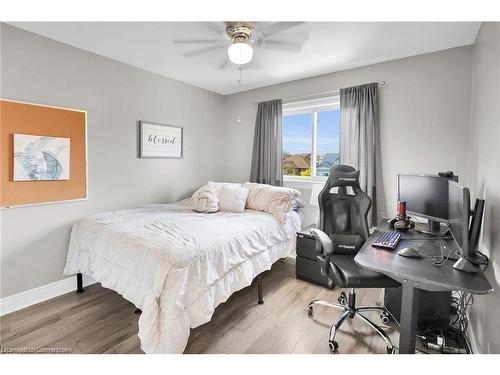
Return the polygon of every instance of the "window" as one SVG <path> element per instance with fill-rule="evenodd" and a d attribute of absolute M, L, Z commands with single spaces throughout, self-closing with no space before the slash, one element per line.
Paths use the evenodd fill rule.
<path fill-rule="evenodd" d="M 335 165 L 339 164 L 339 137 L 340 125 L 339 96 L 285 104 L 283 106 L 283 157 L 282 161 L 283 175 L 288 176 L 313 177 L 324 177 L 328 176 L 330 168 Z"/>

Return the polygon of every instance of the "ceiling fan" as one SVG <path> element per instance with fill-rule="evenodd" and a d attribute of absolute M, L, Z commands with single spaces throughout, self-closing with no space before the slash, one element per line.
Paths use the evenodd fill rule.
<path fill-rule="evenodd" d="M 172 43 L 183 46 L 201 46 L 193 50 L 192 49 L 183 53 L 184 56 L 189 58 L 216 51 L 227 51 L 227 55 L 219 68 L 224 69 L 229 62 L 241 66 L 249 63 L 253 60 L 255 63 L 254 52 L 258 48 L 280 50 L 291 52 L 299 52 L 309 35 L 306 31 L 302 30 L 301 34 L 294 34 L 292 40 L 283 38 L 284 35 L 277 35 L 287 30 L 300 26 L 303 22 L 204 22 L 203 24 L 216 34 L 213 38 L 201 39 L 174 40 Z"/>

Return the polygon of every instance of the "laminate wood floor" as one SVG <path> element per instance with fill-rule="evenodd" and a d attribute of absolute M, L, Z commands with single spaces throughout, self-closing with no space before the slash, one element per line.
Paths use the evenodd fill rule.
<path fill-rule="evenodd" d="M 322 299 L 335 302 L 341 290 L 337 289 L 332 291 L 295 278 L 295 262 L 291 259 L 286 262 L 276 262 L 271 271 L 263 274 L 264 305 L 257 305 L 257 287 L 255 283 L 231 296 L 227 301 L 218 307 L 210 322 L 192 330 L 185 353 L 328 353 L 328 332 L 331 324 L 339 314 L 338 310 L 317 306 L 313 317 L 308 317 L 306 311 L 307 304 L 314 299 Z M 83 294 L 70 293 L 7 315 L 0 317 L 0 343 L 3 352 L 9 352 L 10 348 L 40 348 L 44 351 L 80 353 L 142 353 L 138 337 L 138 315 L 134 314 L 135 307 L 115 292 L 96 284 L 86 288 Z M 357 319 L 345 322 L 337 334 L 339 353 L 385 353 L 385 344 L 374 331 Z M 381 305 L 381 294 L 379 289 L 358 289 L 357 300 L 359 305 Z M 397 327 L 391 324 L 386 329 L 395 344 L 398 337 Z M 377 324 L 381 324 L 377 312 L 369 316 Z"/>

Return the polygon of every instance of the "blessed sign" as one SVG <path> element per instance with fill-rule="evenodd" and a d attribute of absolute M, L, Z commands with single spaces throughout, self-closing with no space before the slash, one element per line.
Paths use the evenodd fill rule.
<path fill-rule="evenodd" d="M 171 126 L 151 123 L 140 121 L 140 158 L 182 158 L 183 127 Z"/>

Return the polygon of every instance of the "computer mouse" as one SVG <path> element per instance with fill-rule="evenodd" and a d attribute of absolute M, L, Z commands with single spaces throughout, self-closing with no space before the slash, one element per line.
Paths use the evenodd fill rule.
<path fill-rule="evenodd" d="M 418 252 L 416 249 L 409 247 L 405 248 L 404 248 L 398 251 L 398 255 L 411 258 L 422 258 L 422 255 L 418 253 Z"/>

